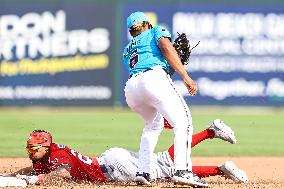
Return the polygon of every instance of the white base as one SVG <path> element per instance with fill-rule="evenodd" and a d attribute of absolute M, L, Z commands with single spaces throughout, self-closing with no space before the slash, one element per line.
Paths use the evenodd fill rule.
<path fill-rule="evenodd" d="M 23 188 L 27 186 L 27 182 L 25 180 L 14 177 L 8 177 L 0 176 L 0 187 L 23 187 Z"/>

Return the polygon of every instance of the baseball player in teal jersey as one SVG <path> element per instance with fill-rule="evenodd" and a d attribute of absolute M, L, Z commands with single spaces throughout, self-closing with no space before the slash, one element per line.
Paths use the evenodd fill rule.
<path fill-rule="evenodd" d="M 191 144 L 193 128 L 191 114 L 186 103 L 181 95 L 176 89 L 168 73 L 170 66 L 181 76 L 188 91 L 191 95 L 195 95 L 197 91 L 197 87 L 195 83 L 189 76 L 185 70 L 171 42 L 171 35 L 168 30 L 160 26 L 152 27 L 148 18 L 141 12 L 134 12 L 127 19 L 127 26 L 133 39 L 126 46 L 123 53 L 123 60 L 124 64 L 129 71 L 129 78 L 125 86 L 125 94 L 127 103 L 130 108 L 141 116 L 144 120 L 145 124 L 141 138 L 139 154 L 138 168 L 136 178 L 137 184 L 143 184 L 150 185 L 151 158 L 159 136 L 163 128 L 163 117 L 167 119 L 173 128 L 175 137 L 174 142 L 175 147 L 174 151 L 175 167 L 175 172 L 172 180 L 176 183 L 185 184 L 200 187 L 207 187 L 208 184 L 192 173 L 191 150 L 190 148 Z"/>

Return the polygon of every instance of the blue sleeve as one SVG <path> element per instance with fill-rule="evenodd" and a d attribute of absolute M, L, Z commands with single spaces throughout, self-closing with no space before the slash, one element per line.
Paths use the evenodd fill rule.
<path fill-rule="evenodd" d="M 157 41 L 158 41 L 163 37 L 170 38 L 171 40 L 171 35 L 169 31 L 165 28 L 160 26 L 157 26 L 153 28 L 155 39 Z"/>

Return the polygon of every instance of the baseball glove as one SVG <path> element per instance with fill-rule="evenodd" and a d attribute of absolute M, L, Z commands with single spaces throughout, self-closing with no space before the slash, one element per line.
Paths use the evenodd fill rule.
<path fill-rule="evenodd" d="M 180 34 L 179 32 L 178 35 L 178 36 L 174 41 L 173 45 L 179 56 L 183 65 L 187 65 L 188 63 L 189 58 L 192 50 L 193 49 L 198 45 L 200 41 L 192 48 L 190 48 L 190 44 L 185 33 Z"/>

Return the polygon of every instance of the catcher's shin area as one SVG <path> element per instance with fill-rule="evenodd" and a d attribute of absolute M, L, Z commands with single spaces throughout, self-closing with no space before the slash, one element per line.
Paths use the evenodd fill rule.
<path fill-rule="evenodd" d="M 0 187 L 25 187 L 27 186 L 27 182 L 25 180 L 14 177 L 10 177 L 0 176 Z"/>

